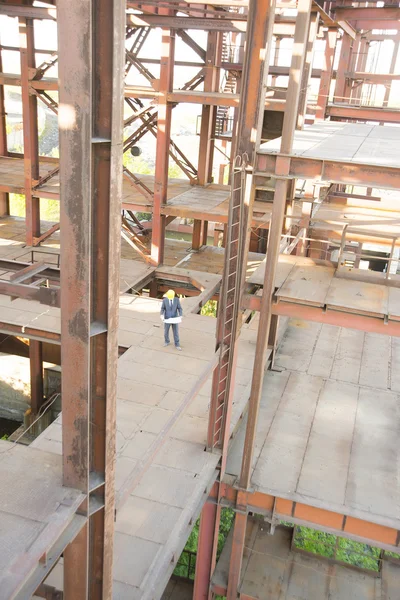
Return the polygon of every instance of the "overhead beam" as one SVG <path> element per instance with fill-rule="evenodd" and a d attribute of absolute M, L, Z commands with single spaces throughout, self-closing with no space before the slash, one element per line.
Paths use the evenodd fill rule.
<path fill-rule="evenodd" d="M 245 32 L 247 19 L 243 18 L 227 19 L 191 17 L 171 16 L 147 14 L 129 14 L 127 17 L 128 24 L 137 27 L 146 27 L 146 26 L 185 30 L 189 29 L 194 30 L 216 31 L 229 32 Z"/>
<path fill-rule="evenodd" d="M 396 6 L 392 6 L 390 7 L 360 7 L 356 8 L 352 7 L 341 7 L 335 9 L 335 19 L 338 21 L 360 21 L 358 20 L 367 21 L 400 21 L 400 7 Z M 377 29 L 375 23 L 371 23 L 373 29 Z"/>
<path fill-rule="evenodd" d="M 358 106 L 332 104 L 327 106 L 327 115 L 332 117 L 348 119 L 382 122 L 387 123 L 400 123 L 400 110 L 383 107 L 382 108 L 378 107 Z"/>
<path fill-rule="evenodd" d="M 274 315 L 294 318 L 351 329 L 388 336 L 400 337 L 400 321 L 386 320 L 382 317 L 376 317 L 331 309 L 328 310 L 323 307 L 319 307 L 308 305 L 281 301 L 273 304 L 272 311 Z M 253 295 L 244 295 L 242 304 L 243 308 L 250 310 L 261 311 L 261 297 Z"/>
<path fill-rule="evenodd" d="M 365 187 L 369 187 L 400 190 L 400 170 L 393 167 L 387 167 L 383 165 L 370 165 L 361 163 L 343 162 L 336 160 L 291 156 L 288 177 L 292 178 L 309 179 L 315 181 L 332 183 L 347 184 L 351 181 L 351 185 L 357 185 Z M 275 166 L 279 155 L 268 155 L 259 153 L 256 162 L 256 175 L 262 175 L 270 177 L 274 176 L 275 172 Z"/>
<path fill-rule="evenodd" d="M 349 71 L 345 73 L 345 77 L 349 79 L 356 80 L 361 80 L 369 83 L 380 84 L 384 84 L 388 82 L 396 80 L 396 81 L 400 80 L 400 74 L 390 73 L 377 73 L 361 72 Z"/>
<path fill-rule="evenodd" d="M 18 17 L 35 19 L 44 20 L 56 20 L 57 13 L 56 8 L 35 7 L 31 6 L 22 6 L 6 4 L 1 3 L 0 6 L 0 15 L 6 15 L 12 17 Z"/>

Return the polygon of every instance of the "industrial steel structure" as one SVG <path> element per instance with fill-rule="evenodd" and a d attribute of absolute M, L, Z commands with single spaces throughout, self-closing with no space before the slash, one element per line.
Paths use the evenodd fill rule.
<path fill-rule="evenodd" d="M 400 581 L 399 379 L 400 345 L 400 103 L 400 4 L 385 2 L 297 0 L 145 0 L 0 1 L 0 352 L 29 361 L 30 399 L 23 425 L 11 441 L 0 440 L 0 599 L 209 599 L 218 594 L 232 599 L 300 598 L 397 598 Z M 336 547 L 331 561 L 295 557 L 296 526 L 303 526 L 380 549 L 375 574 L 343 566 Z M 158 301 L 170 287 L 183 297 L 182 352 L 162 347 Z M 193 581 L 170 580 L 197 517 L 201 518 Z M 40 155 L 40 112 L 57 115 L 59 157 Z M 196 143 L 182 144 L 172 129 L 184 105 L 197 106 Z M 147 138 L 154 141 L 154 174 L 137 174 L 127 157 L 138 157 Z M 218 551 L 221 510 L 232 507 L 235 519 L 221 556 Z M 60 366 L 61 388 L 48 394 L 44 385 L 44 363 Z M 176 242 L 169 236 L 170 226 L 189 219 L 190 241 Z M 21 104 L 21 148 L 11 139 L 13 104 Z M 43 219 L 44 201 L 59 201 L 59 223 Z M 199 313 L 208 300 L 217 300 L 217 319 Z M 25 218 L 13 215 L 14 194 L 22 197 Z M 19 33 L 14 45 L 4 42 L 6 29 Z M 50 48 L 44 31 L 53 32 L 58 49 Z M 177 165 L 181 178 L 171 177 L 170 165 Z M 146 222 L 137 213 L 152 213 Z M 53 413 L 61 396 L 61 412 Z"/>

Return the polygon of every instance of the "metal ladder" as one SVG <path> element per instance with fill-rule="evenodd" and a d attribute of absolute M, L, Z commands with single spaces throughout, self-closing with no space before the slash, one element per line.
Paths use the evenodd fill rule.
<path fill-rule="evenodd" d="M 243 264 L 241 252 L 243 237 L 247 234 L 243 229 L 243 201 L 246 178 L 247 157 L 236 157 L 233 168 L 231 179 L 231 199 L 229 207 L 227 243 L 225 248 L 224 277 L 222 283 L 217 328 L 217 350 L 219 350 L 219 361 L 213 375 L 209 426 L 207 444 L 208 450 L 222 449 L 229 436 L 229 432 L 225 431 L 229 428 L 231 400 L 231 374 L 233 366 L 235 346 L 240 327 L 238 316 L 240 312 L 240 286 L 242 271 L 247 266 Z"/>

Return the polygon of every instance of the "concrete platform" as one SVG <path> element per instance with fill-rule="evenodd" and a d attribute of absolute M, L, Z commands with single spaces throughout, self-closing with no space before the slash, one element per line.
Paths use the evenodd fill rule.
<path fill-rule="evenodd" d="M 311 158 L 332 160 L 400 168 L 400 157 L 398 151 L 400 140 L 400 128 L 396 127 L 351 123 L 353 124 L 337 122 L 324 122 L 307 127 L 301 131 L 296 131 L 294 136 L 293 149 L 290 155 Z M 281 137 L 260 145 L 259 154 L 272 154 L 280 152 Z"/>
<path fill-rule="evenodd" d="M 30 598 L 40 581 L 40 575 L 58 559 L 56 541 L 63 535 L 66 542 L 71 541 L 78 532 L 85 521 L 84 517 L 76 516 L 76 511 L 84 498 L 82 492 L 62 486 L 62 462 L 60 457 L 52 453 L 0 440 L 0 597 L 4 599 L 15 598 L 21 599 Z M 43 562 L 43 554 L 48 551 L 47 562 Z"/>
<path fill-rule="evenodd" d="M 398 441 L 400 422 L 400 383 L 398 374 L 400 367 L 399 339 L 292 319 L 289 323 L 274 365 L 283 372 L 267 372 L 264 381 L 253 464 L 252 485 L 257 491 L 397 529 L 400 529 L 400 451 Z M 234 441 L 228 457 L 227 474 L 235 477 L 239 476 L 245 428 L 245 419 Z"/>
<path fill-rule="evenodd" d="M 362 570 L 334 563 L 333 561 L 291 550 L 292 528 L 281 526 L 277 527 L 274 535 L 269 535 L 267 528 L 263 522 L 249 517 L 247 528 L 239 596 L 245 600 L 395 600 L 399 597 L 400 581 L 400 566 L 388 560 L 383 560 L 380 575 L 376 576 Z M 222 594 L 226 593 L 229 569 L 229 562 L 232 544 L 233 531 L 231 530 L 212 579 L 212 588 L 215 593 Z"/>
<path fill-rule="evenodd" d="M 121 298 L 120 327 L 124 337 L 124 345 L 129 348 L 118 360 L 117 441 L 116 482 L 117 502 L 115 545 L 115 599 L 151 599 L 160 598 L 217 474 L 216 467 L 220 458 L 218 453 L 212 454 L 205 452 L 211 384 L 210 366 L 214 353 L 216 319 L 188 313 L 184 318 L 181 327 L 182 352 L 178 352 L 172 347 L 163 348 L 162 325 L 159 316 L 159 301 L 124 295 Z M 245 324 L 239 344 L 238 365 L 232 411 L 231 434 L 235 432 L 247 403 L 254 359 L 256 330 Z M 33 447 L 61 455 L 61 419 L 54 423 L 33 443 Z"/>
<path fill-rule="evenodd" d="M 228 208 L 230 193 L 230 186 L 211 184 L 204 187 L 198 186 L 191 186 L 187 179 L 178 179 L 170 178 L 168 182 L 167 203 L 162 210 L 163 214 L 188 218 L 207 220 L 214 222 L 228 222 Z M 0 156 L 0 177 L 4 191 L 20 194 L 24 194 L 24 165 L 23 158 L 15 158 Z M 123 178 L 122 209 L 146 212 L 151 212 L 152 206 L 152 200 L 151 193 L 146 195 L 141 192 L 139 187 L 131 182 L 127 176 Z M 34 192 L 37 197 L 59 199 L 60 188 L 59 173 L 56 173 Z M 254 224 L 261 227 L 268 227 L 270 216 L 270 203 L 256 202 L 254 218 Z M 39 164 L 40 177 L 44 177 L 58 167 L 58 161 L 41 160 Z M 153 193 L 154 187 L 154 175 L 135 174 L 137 178 Z"/>
<path fill-rule="evenodd" d="M 339 274 L 333 263 L 302 257 L 280 255 L 278 264 L 275 284 L 277 289 L 276 296 L 278 303 L 284 303 L 292 305 L 301 305 L 371 317 L 377 317 L 383 320 L 400 321 L 400 275 L 391 275 L 389 280 L 385 280 L 385 274 L 365 271 L 346 269 L 342 268 Z M 262 286 L 265 272 L 265 261 L 263 261 L 249 279 L 250 283 Z"/>

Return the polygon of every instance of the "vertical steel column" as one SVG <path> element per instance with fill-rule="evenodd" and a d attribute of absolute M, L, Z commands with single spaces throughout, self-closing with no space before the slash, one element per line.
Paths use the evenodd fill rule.
<path fill-rule="evenodd" d="M 30 374 L 31 400 L 31 410 L 34 415 L 37 415 L 43 403 L 43 369 L 42 346 L 42 342 L 31 339 L 29 343 Z"/>
<path fill-rule="evenodd" d="M 208 501 L 204 506 L 201 513 L 196 564 L 193 600 L 211 600 L 212 596 L 210 589 L 211 578 L 215 567 L 218 542 L 218 537 L 221 509 L 219 504 L 218 489 L 218 484 L 216 484 Z"/>
<path fill-rule="evenodd" d="M 268 242 L 265 273 L 255 354 L 255 360 L 252 379 L 241 471 L 239 484 L 242 491 L 238 496 L 238 511 L 235 518 L 234 535 L 230 565 L 227 600 L 233 600 L 237 598 L 240 577 L 246 526 L 246 505 L 245 492 L 250 485 L 254 447 L 262 385 L 263 380 L 271 321 L 272 299 L 277 264 L 288 189 L 288 176 L 290 159 L 280 159 L 278 163 L 276 184 Z M 311 0 L 299 0 L 288 86 L 280 153 L 291 154 L 297 118 L 297 113 L 301 87 L 301 78 L 305 57 L 311 6 Z"/>
<path fill-rule="evenodd" d="M 203 186 L 212 181 L 215 127 L 217 106 L 203 105 L 202 109 L 200 135 L 198 169 L 198 184 Z M 219 73 L 220 69 L 216 67 L 217 57 L 221 52 L 221 41 L 222 37 L 220 33 L 212 31 L 208 33 L 208 37 L 205 71 L 204 91 L 209 92 L 217 91 Z"/>
<path fill-rule="evenodd" d="M 323 121 L 325 118 L 326 108 L 328 103 L 333 70 L 334 60 L 337 38 L 337 29 L 328 29 L 326 36 L 326 43 L 324 57 L 324 64 L 321 75 L 315 120 L 318 121 Z"/>
<path fill-rule="evenodd" d="M 222 454 L 220 476 L 224 474 L 226 463 L 231 410 L 237 354 L 238 315 L 240 314 L 240 283 L 247 264 L 247 254 L 243 257 L 243 237 L 247 238 L 247 228 L 251 213 L 249 195 L 251 189 L 249 177 L 246 181 L 245 165 L 253 161 L 256 145 L 260 139 L 265 103 L 265 85 L 268 73 L 269 58 L 275 9 L 275 0 L 250 0 L 247 25 L 246 47 L 241 84 L 241 96 L 234 157 L 238 156 L 241 163 L 233 169 L 228 228 L 224 229 L 227 239 L 221 297 L 219 305 L 217 327 L 217 347 L 220 352 L 219 362 L 213 376 L 207 446 L 211 450 L 216 447 L 222 448 Z M 218 536 L 219 515 L 214 520 L 214 534 L 212 544 L 201 544 L 200 550 L 202 569 L 198 579 L 196 600 L 208 598 L 208 590 L 213 568 Z M 217 483 L 216 499 L 218 505 L 220 489 Z"/>
<path fill-rule="evenodd" d="M 229 418 L 233 387 L 231 378 L 234 368 L 236 351 L 238 316 L 240 312 L 240 284 L 246 271 L 247 255 L 243 250 L 248 248 L 250 236 L 250 180 L 245 180 L 244 168 L 235 168 L 233 172 L 229 213 L 228 238 L 225 254 L 224 273 L 217 329 L 217 346 L 220 350 L 220 360 L 214 372 L 210 410 L 208 445 L 210 449 L 216 446 L 225 448 L 222 464 L 224 467 L 229 428 Z M 241 95 L 235 156 L 241 161 L 243 156 L 246 163 L 252 164 L 255 148 L 260 139 L 265 99 L 265 84 L 268 73 L 269 57 L 275 7 L 275 0 L 252 0 L 249 5 L 246 45 L 241 86 Z"/>
<path fill-rule="evenodd" d="M 389 68 L 389 73 L 392 74 L 395 72 L 396 65 L 400 42 L 398 38 L 394 43 L 393 50 L 390 67 Z M 389 103 L 389 101 L 392 85 L 392 79 L 387 86 L 385 92 L 385 94 L 383 102 L 383 107 L 387 107 Z"/>
<path fill-rule="evenodd" d="M 151 259 L 157 265 L 161 264 L 164 259 L 165 227 L 165 216 L 161 214 L 161 208 L 167 201 L 169 153 L 172 110 L 172 105 L 167 102 L 167 92 L 172 91 L 173 81 L 175 46 L 175 32 L 168 30 L 162 30 L 162 38 L 159 89 L 160 94 L 158 107 L 157 126 L 157 136 L 154 191 L 153 208 L 153 221 L 151 251 Z"/>
<path fill-rule="evenodd" d="M 32 18 L 19 18 L 21 75 L 24 152 L 24 185 L 26 216 L 26 244 L 35 246 L 35 238 L 40 237 L 40 200 L 32 195 L 33 180 L 39 180 L 39 162 L 37 96 L 30 94 L 30 79 L 35 68 L 34 31 Z"/>
<path fill-rule="evenodd" d="M 108 599 L 112 596 L 116 382 L 118 347 L 117 343 L 122 183 L 122 147 L 125 4 L 123 0 L 72 0 L 58 4 L 60 170 L 61 200 L 61 292 L 63 475 L 64 484 L 82 490 L 87 497 L 80 510 L 88 519 L 88 524 L 64 554 L 64 596 L 65 600 Z"/>
<path fill-rule="evenodd" d="M 6 125 L 5 98 L 4 91 L 4 85 L 0 85 L 0 156 L 7 156 L 8 152 Z M 9 214 L 9 194 L 5 192 L 0 192 L 0 217 Z M 3 72 L 2 59 L 2 50 L 0 47 L 0 72 Z"/>
<path fill-rule="evenodd" d="M 358 33 L 355 41 L 353 45 L 353 53 L 354 59 L 350 67 L 350 71 L 361 72 L 365 72 L 366 68 L 367 61 L 368 47 L 368 43 L 364 36 L 363 38 L 361 33 Z M 359 101 L 361 97 L 362 93 L 362 84 L 354 88 L 352 95 L 354 99 Z"/>
<path fill-rule="evenodd" d="M 339 62 L 337 70 L 336 81 L 334 96 L 334 102 L 344 103 L 349 102 L 350 98 L 351 90 L 349 87 L 345 74 L 349 69 L 352 51 L 353 39 L 346 33 L 343 34 Z"/>
<path fill-rule="evenodd" d="M 302 130 L 304 126 L 307 107 L 308 88 L 310 84 L 315 42 L 318 31 L 319 21 L 319 12 L 312 12 L 310 19 L 306 56 L 302 74 L 297 124 L 296 129 Z"/>
<path fill-rule="evenodd" d="M 288 187 L 288 175 L 290 159 L 279 159 L 276 171 L 276 185 L 272 210 L 271 226 L 269 232 L 265 274 L 261 304 L 259 325 L 256 346 L 255 358 L 250 396 L 248 416 L 244 446 L 242 467 L 240 478 L 240 488 L 248 489 L 250 482 L 254 444 L 265 364 L 271 318 L 272 298 L 282 230 Z M 300 93 L 301 75 L 304 63 L 310 14 L 311 0 L 299 0 L 291 65 L 289 75 L 289 81 L 287 93 L 280 153 L 285 154 L 291 154 L 297 117 L 297 111 Z"/>
<path fill-rule="evenodd" d="M 199 250 L 202 244 L 202 221 L 197 219 L 195 219 L 193 224 L 192 243 L 192 249 L 195 250 Z"/>

